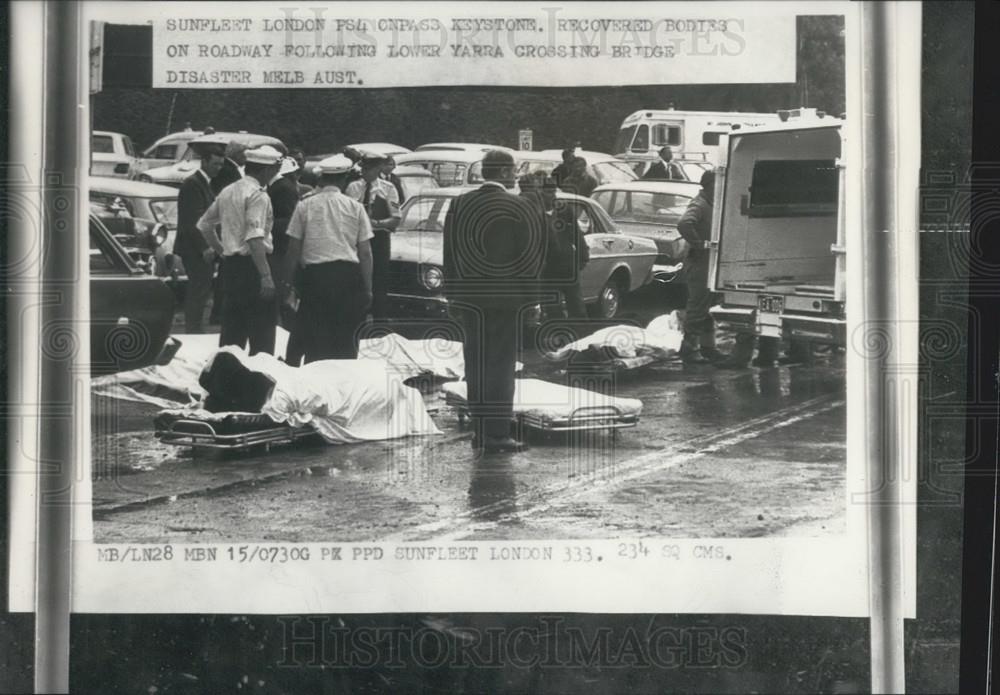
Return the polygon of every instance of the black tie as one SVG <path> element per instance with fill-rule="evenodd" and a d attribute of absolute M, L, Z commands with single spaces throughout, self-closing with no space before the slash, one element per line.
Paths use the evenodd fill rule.
<path fill-rule="evenodd" d="M 371 199 L 372 185 L 372 181 L 366 181 L 363 203 L 366 210 L 370 212 Z"/>

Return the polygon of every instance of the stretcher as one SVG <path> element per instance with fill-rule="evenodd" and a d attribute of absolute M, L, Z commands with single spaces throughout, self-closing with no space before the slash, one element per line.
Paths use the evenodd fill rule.
<path fill-rule="evenodd" d="M 166 410 L 158 414 L 154 421 L 155 437 L 165 444 L 223 451 L 242 451 L 261 446 L 268 452 L 272 446 L 288 444 L 318 437 L 316 430 L 309 425 L 295 426 L 276 422 L 269 417 L 258 413 L 228 413 L 218 414 L 200 410 Z"/>
<path fill-rule="evenodd" d="M 613 430 L 634 427 L 638 424 L 642 407 L 641 400 L 616 397 L 580 388 L 569 387 L 537 379 L 516 379 L 515 386 L 513 420 L 526 427 L 545 432 L 568 432 L 590 430 Z M 468 416 L 466 382 L 452 382 L 442 386 L 446 403 L 456 409 L 461 425 Z"/>

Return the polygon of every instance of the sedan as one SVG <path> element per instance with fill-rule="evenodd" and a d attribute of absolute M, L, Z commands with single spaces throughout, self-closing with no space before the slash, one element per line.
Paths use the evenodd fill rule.
<path fill-rule="evenodd" d="M 627 233 L 654 241 L 658 250 L 657 265 L 675 265 L 681 263 L 687 254 L 688 246 L 677 230 L 677 224 L 690 202 L 699 192 L 700 186 L 694 183 L 671 181 L 636 181 L 628 183 L 601 185 L 592 193 L 592 197 L 604 208 L 620 229 Z"/>
<path fill-rule="evenodd" d="M 93 131 L 91 135 L 91 160 L 90 173 L 96 175 L 129 179 L 137 177 L 139 169 L 139 160 L 136 155 L 135 148 L 129 136 L 121 133 L 106 131 Z"/>
<path fill-rule="evenodd" d="M 90 177 L 88 181 L 89 197 L 92 205 L 98 205 L 114 215 L 115 220 L 105 222 L 119 240 L 129 247 L 133 246 L 139 250 L 142 260 L 152 259 L 152 269 L 156 275 L 164 276 L 181 274 L 180 262 L 172 254 L 177 225 L 177 204 L 178 190 L 172 187 L 127 180 L 102 177 Z M 130 242 L 124 241 L 129 233 L 135 239 Z"/>
<path fill-rule="evenodd" d="M 151 365 L 168 363 L 180 346 L 178 340 L 169 337 L 175 306 L 174 295 L 163 279 L 151 276 L 138 266 L 96 215 L 89 217 L 90 321 L 91 373 L 97 375 L 135 369 Z"/>
<path fill-rule="evenodd" d="M 584 158 L 587 162 L 587 172 L 596 179 L 599 185 L 610 183 L 622 183 L 638 179 L 632 168 L 623 161 L 608 154 L 589 151 L 577 151 L 576 155 Z M 540 171 L 549 173 L 562 163 L 562 150 L 544 150 L 542 151 L 526 151 L 517 153 L 518 168 L 517 173 L 518 178 Z"/>
<path fill-rule="evenodd" d="M 443 232 L 445 216 L 452 200 L 468 189 L 456 188 L 443 188 L 423 193 L 407 201 L 401 211 L 401 222 L 392 236 L 390 276 L 390 297 L 405 315 L 429 313 L 443 315 L 446 310 L 443 288 Z M 580 281 L 584 299 L 593 315 L 604 318 L 612 318 L 618 313 L 623 295 L 637 289 L 650 281 L 657 250 L 653 242 L 624 233 L 594 200 L 559 192 L 558 197 L 572 207 L 588 244 L 590 259 L 582 272 Z"/>

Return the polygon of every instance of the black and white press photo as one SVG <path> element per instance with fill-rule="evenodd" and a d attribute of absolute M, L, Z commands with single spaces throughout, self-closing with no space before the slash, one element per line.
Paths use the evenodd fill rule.
<path fill-rule="evenodd" d="M 849 3 L 429 4 L 95 3 L 84 4 L 88 49 L 85 201 L 88 238 L 87 398 L 79 414 L 89 437 L 74 486 L 78 584 L 73 594 L 81 610 L 240 611 L 431 609 L 446 610 L 712 610 L 864 616 L 868 501 L 882 489 L 865 468 L 867 354 L 878 345 L 862 292 L 863 111 L 861 10 Z M 896 63 L 901 109 L 919 96 L 919 44 L 899 39 Z M 900 186 L 917 180 L 919 119 L 898 129 Z M 915 245 L 897 253 L 901 316 L 914 313 Z M 900 513 L 901 553 L 914 553 L 913 516 Z M 919 29 L 919 12 L 900 10 L 894 22 Z M 530 597 L 513 590 L 504 575 L 538 586 Z M 449 590 L 455 573 L 481 589 Z M 635 588 L 628 596 L 606 591 L 627 578 Z M 904 198 L 897 221 L 917 224 Z M 225 589 L 235 582 L 257 589 L 236 596 Z M 586 585 L 572 593 L 560 588 L 583 575 Z M 911 606 L 913 572 L 900 588 Z"/>

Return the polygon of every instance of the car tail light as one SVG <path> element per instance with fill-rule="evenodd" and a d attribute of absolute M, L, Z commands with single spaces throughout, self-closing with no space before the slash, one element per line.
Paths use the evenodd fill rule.
<path fill-rule="evenodd" d="M 129 171 L 129 167 L 128 163 L 118 163 L 114 169 L 114 173 L 119 174 L 128 174 Z"/>

